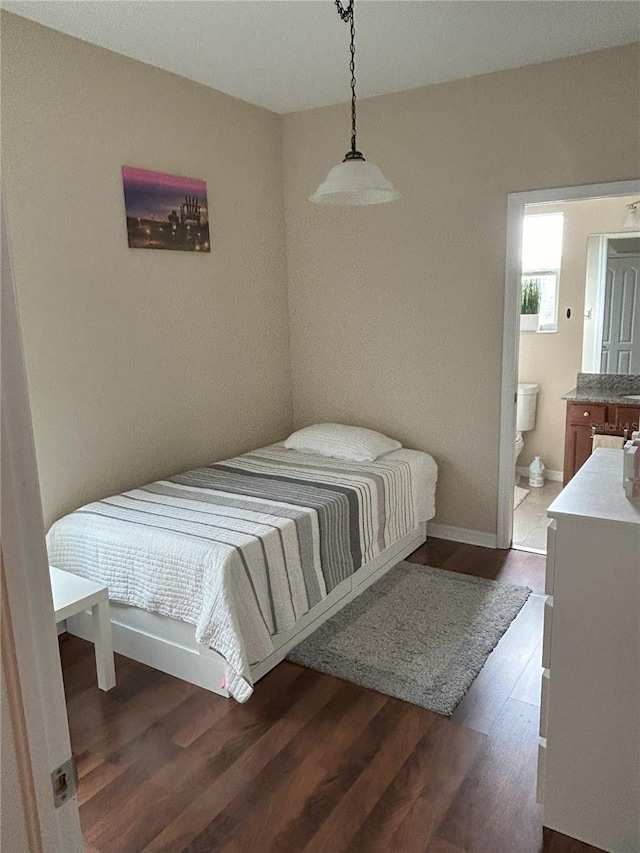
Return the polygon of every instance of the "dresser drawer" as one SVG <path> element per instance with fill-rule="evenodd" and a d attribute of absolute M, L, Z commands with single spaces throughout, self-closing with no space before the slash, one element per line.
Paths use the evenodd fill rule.
<path fill-rule="evenodd" d="M 542 804 L 544 800 L 545 774 L 546 768 L 546 738 L 539 738 L 537 766 L 537 775 L 536 798 L 537 803 Z"/>
<path fill-rule="evenodd" d="M 589 425 L 594 424 L 598 425 L 603 424 L 607 421 L 607 406 L 603 404 L 579 403 L 568 403 L 567 408 L 567 423 L 572 424 L 585 424 Z"/>
<path fill-rule="evenodd" d="M 548 714 L 549 700 L 550 678 L 551 674 L 548 668 L 543 671 L 541 686 L 540 724 L 539 731 L 540 737 L 547 738 Z"/>
<path fill-rule="evenodd" d="M 542 666 L 549 669 L 551 665 L 551 646 L 552 632 L 553 610 L 553 597 L 549 596 L 545 602 L 544 611 L 543 637 L 542 650 Z"/>
<path fill-rule="evenodd" d="M 555 519 L 551 519 L 547 526 L 547 552 L 546 561 L 545 588 L 544 590 L 546 595 L 553 595 L 554 590 L 555 570 L 556 534 L 557 528 L 557 523 Z"/>

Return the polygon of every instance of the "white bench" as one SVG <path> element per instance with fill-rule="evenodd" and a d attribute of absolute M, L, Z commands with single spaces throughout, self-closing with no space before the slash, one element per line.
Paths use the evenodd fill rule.
<path fill-rule="evenodd" d="M 50 576 L 56 623 L 60 623 L 68 618 L 91 608 L 92 616 L 98 687 L 106 692 L 116 684 L 113 653 L 111 623 L 109 613 L 108 587 L 50 566 Z"/>

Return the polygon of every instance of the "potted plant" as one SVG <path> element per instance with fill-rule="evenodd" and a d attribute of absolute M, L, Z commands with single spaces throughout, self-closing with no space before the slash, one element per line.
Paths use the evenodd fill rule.
<path fill-rule="evenodd" d="M 538 279 L 532 278 L 523 279 L 522 285 L 520 331 L 537 331 L 539 324 L 539 312 L 541 293 L 540 283 Z"/>

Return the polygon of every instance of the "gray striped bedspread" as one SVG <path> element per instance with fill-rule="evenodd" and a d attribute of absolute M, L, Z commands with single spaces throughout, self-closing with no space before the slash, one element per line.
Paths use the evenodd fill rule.
<path fill-rule="evenodd" d="M 294 626 L 295 622 L 360 567 L 432 515 L 433 494 L 422 502 L 416 497 L 421 487 L 434 492 L 437 469 L 431 457 L 416 451 L 395 451 L 372 463 L 356 463 L 304 454 L 274 445 L 86 505 L 55 523 L 46 537 L 51 565 L 109 585 L 110 599 L 194 624 L 196 641 L 220 653 L 227 663 L 226 689 L 239 701 L 245 701 L 253 691 L 250 667 L 274 651 L 273 636 Z M 426 483 L 415 484 L 416 470 L 424 472 Z"/>

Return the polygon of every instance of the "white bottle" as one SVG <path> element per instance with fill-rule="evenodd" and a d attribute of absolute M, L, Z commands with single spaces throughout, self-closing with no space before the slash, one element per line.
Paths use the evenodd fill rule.
<path fill-rule="evenodd" d="M 537 455 L 529 466 L 529 486 L 533 488 L 544 487 L 544 478 L 545 466 Z"/>

